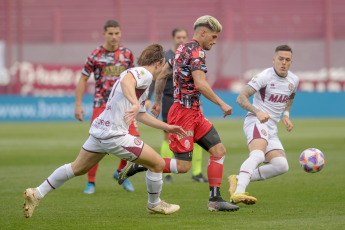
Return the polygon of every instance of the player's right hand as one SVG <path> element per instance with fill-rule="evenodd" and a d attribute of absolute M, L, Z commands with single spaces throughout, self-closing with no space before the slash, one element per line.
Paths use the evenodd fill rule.
<path fill-rule="evenodd" d="M 159 103 L 154 102 L 154 104 L 153 104 L 151 109 L 151 113 L 155 115 L 155 116 L 157 119 L 159 115 L 161 110 L 161 104 Z"/>
<path fill-rule="evenodd" d="M 256 113 L 256 116 L 261 123 L 265 123 L 266 122 L 270 119 L 270 115 L 269 114 L 265 112 L 260 111 Z"/>
<path fill-rule="evenodd" d="M 85 113 L 83 108 L 80 104 L 80 106 L 76 106 L 75 109 L 75 116 L 79 121 L 83 121 L 84 117 L 85 117 Z"/>

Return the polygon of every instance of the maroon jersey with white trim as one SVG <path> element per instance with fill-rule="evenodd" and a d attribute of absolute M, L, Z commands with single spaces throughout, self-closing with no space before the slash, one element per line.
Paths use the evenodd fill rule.
<path fill-rule="evenodd" d="M 120 45 L 116 51 L 109 51 L 100 46 L 89 55 L 82 71 L 83 75 L 90 77 L 91 73 L 94 73 L 95 82 L 95 86 L 94 103 L 93 107 L 105 107 L 111 91 L 112 87 L 116 81 L 120 78 L 120 74 L 125 70 L 134 67 L 134 58 L 132 52 L 128 49 Z"/>
<path fill-rule="evenodd" d="M 207 68 L 205 62 L 205 53 L 203 48 L 199 44 L 196 40 L 193 40 L 184 44 L 180 45 L 176 52 L 175 57 L 169 60 L 169 66 L 173 67 L 174 89 L 174 102 L 178 102 L 184 107 L 193 109 L 198 110 L 200 109 L 200 99 L 201 93 L 196 89 L 192 75 L 192 71 L 199 70 L 204 71 L 206 74 Z"/>

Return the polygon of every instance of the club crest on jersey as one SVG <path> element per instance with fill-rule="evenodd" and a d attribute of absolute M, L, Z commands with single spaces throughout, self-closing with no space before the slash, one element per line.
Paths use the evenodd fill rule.
<path fill-rule="evenodd" d="M 121 53 L 119 56 L 119 61 L 123 62 L 124 60 L 125 62 L 125 56 Z"/>
<path fill-rule="evenodd" d="M 192 146 L 191 145 L 189 140 L 185 140 L 184 145 L 186 149 L 188 149 Z"/>
<path fill-rule="evenodd" d="M 199 56 L 202 58 L 204 58 L 205 55 L 203 51 L 199 51 Z"/>
<path fill-rule="evenodd" d="M 261 131 L 262 135 L 267 136 L 267 134 L 266 130 L 262 129 Z"/>
<path fill-rule="evenodd" d="M 290 91 L 293 91 L 294 87 L 294 86 L 291 82 L 288 87 Z"/>
<path fill-rule="evenodd" d="M 136 145 L 139 145 L 143 142 L 138 138 L 136 138 L 135 137 L 134 142 Z"/>
<path fill-rule="evenodd" d="M 145 73 L 142 69 L 140 72 L 140 75 L 144 75 Z"/>

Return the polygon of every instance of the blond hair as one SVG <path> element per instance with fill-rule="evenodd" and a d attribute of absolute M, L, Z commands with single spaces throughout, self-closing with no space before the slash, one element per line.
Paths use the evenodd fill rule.
<path fill-rule="evenodd" d="M 212 31 L 218 32 L 218 33 L 222 31 L 222 26 L 219 21 L 215 18 L 209 15 L 205 15 L 200 17 L 195 21 L 194 25 L 194 29 L 195 31 L 197 27 L 206 27 Z"/>

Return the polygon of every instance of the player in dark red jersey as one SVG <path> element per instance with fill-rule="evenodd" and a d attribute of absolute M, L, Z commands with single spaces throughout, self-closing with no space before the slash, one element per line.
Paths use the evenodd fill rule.
<path fill-rule="evenodd" d="M 219 33 L 223 29 L 218 20 L 211 16 L 206 15 L 197 19 L 194 25 L 194 33 L 193 40 L 182 45 L 178 49 L 174 58 L 169 61 L 164 67 L 161 74 L 156 80 L 155 93 L 155 101 L 150 112 L 158 116 L 161 110 L 161 101 L 162 95 L 167 78 L 172 74 L 174 79 L 174 103 L 169 111 L 167 123 L 182 126 L 188 136 L 169 135 L 170 148 L 174 153 L 176 159 L 164 158 L 166 163 L 163 173 L 185 173 L 192 167 L 193 143 L 197 143 L 210 153 L 209 163 L 207 171 L 209 181 L 210 195 L 208 205 L 208 211 L 234 211 L 239 209 L 237 205 L 232 205 L 222 199 L 220 192 L 223 172 L 223 163 L 225 156 L 226 150 L 216 130 L 210 122 L 205 118 L 200 109 L 200 98 L 201 94 L 211 101 L 218 105 L 224 112 L 224 117 L 232 114 L 232 107 L 227 104 L 218 97 L 213 91 L 206 80 L 206 76 L 207 68 L 205 62 L 205 55 L 204 50 L 209 50 L 215 44 Z M 123 180 L 139 171 L 143 170 L 142 166 L 131 163 L 126 166 L 121 172 L 118 182 L 121 183 Z"/>
<path fill-rule="evenodd" d="M 104 25 L 104 33 L 103 33 L 105 40 L 104 44 L 93 51 L 89 55 L 82 71 L 82 74 L 77 86 L 76 94 L 75 117 L 82 122 L 85 114 L 81 103 L 87 82 L 92 73 L 94 73 L 95 83 L 95 89 L 92 119 L 91 122 L 103 112 L 106 106 L 107 101 L 113 85 L 118 80 L 121 73 L 126 69 L 134 67 L 134 58 L 132 52 L 128 49 L 118 44 L 120 43 L 121 33 L 120 24 L 114 20 L 108 20 Z M 98 163 L 88 172 L 88 183 L 84 193 L 91 194 L 95 193 L 95 180 Z M 139 131 L 135 119 L 129 128 L 129 133 L 134 136 L 139 136 Z M 127 163 L 126 161 L 121 159 L 118 169 L 114 173 L 114 178 L 118 179 L 118 174 Z M 134 188 L 129 179 L 123 183 L 123 187 L 128 191 L 134 191 Z"/>

